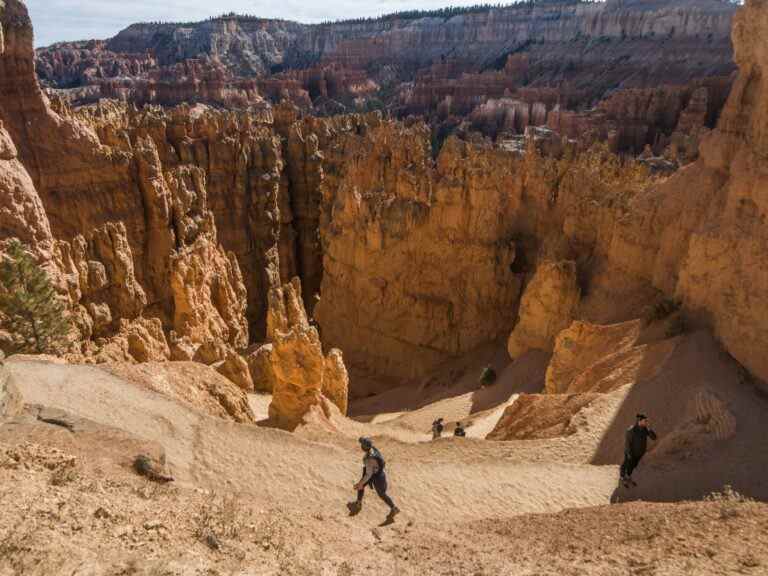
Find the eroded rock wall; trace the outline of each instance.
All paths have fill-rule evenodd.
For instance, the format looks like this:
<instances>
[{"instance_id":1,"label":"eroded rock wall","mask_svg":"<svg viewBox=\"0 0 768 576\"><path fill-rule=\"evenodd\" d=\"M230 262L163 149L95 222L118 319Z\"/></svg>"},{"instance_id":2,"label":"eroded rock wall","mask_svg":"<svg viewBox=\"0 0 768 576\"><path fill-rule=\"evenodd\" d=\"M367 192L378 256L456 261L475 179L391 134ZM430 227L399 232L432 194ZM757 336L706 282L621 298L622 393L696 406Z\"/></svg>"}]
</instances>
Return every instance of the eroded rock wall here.
<instances>
[{"instance_id":1,"label":"eroded rock wall","mask_svg":"<svg viewBox=\"0 0 768 576\"><path fill-rule=\"evenodd\" d=\"M480 150L454 139L447 142L434 166L423 124L409 128L385 122L363 135L349 134L341 145L333 176L326 185L321 230L324 254L321 299L315 310L325 342L344 350L347 364L356 370L389 377L390 383L420 377L443 361L502 335L511 326L521 282L512 268L516 247L509 233L511 220L520 200L515 191L511 155Z\"/></svg>"},{"instance_id":2,"label":"eroded rock wall","mask_svg":"<svg viewBox=\"0 0 768 576\"><path fill-rule=\"evenodd\" d=\"M361 393L418 379L445 361L512 332L536 332L535 347L551 348L559 328L572 318L601 323L637 318L641 308L661 295L679 298L693 321L712 326L731 354L762 378L768 370L760 354L768 328L761 303L768 281L760 275L766 235L763 223L764 153L768 132L763 94L765 53L759 32L765 29L765 3L751 1L735 21L734 42L741 71L717 129L702 135L702 159L656 185L637 165L620 161L603 150L547 158L530 145L525 154L450 138L433 159L429 130L422 123L385 121L377 114L311 118L290 106L244 111L220 111L201 105L143 109L107 102L74 112L60 101L52 107L35 83L30 28L22 3L9 1L3 14L4 52L0 57L0 112L8 137L2 147L7 189L6 230L45 251L41 258L55 268L85 341L81 354L118 359L200 359L245 387L274 387L276 380L261 377L266 352L248 364L237 354L250 343L269 339L269 294L296 276L301 277L301 297L325 344L340 348L352 375L371 375L378 383L352 391ZM518 315L521 293L536 304L536 277L545 274L545 262L569 262L566 305L539 306L528 329L529 305ZM661 99L616 100L605 113L655 116L663 107ZM678 112L677 124L695 126L711 113L701 93ZM317 370L343 373L334 355L317 362ZM341 395L329 390L328 395L342 405Z\"/></svg>"},{"instance_id":3,"label":"eroded rock wall","mask_svg":"<svg viewBox=\"0 0 768 576\"><path fill-rule=\"evenodd\" d=\"M768 324L764 296L768 287L768 277L760 264L768 249L768 230L765 225L766 209L768 130L768 110L765 99L768 64L765 32L768 28L768 4L760 0L747 1L734 20L733 35L735 58L740 71L716 129L701 144L701 159L681 171L651 193L638 199L633 209L635 216L622 222L611 248L611 261L622 268L640 276L666 292L675 295L703 322L710 324L729 352L762 379L768 378L768 362L762 351L768 335Z\"/></svg>"},{"instance_id":4,"label":"eroded rock wall","mask_svg":"<svg viewBox=\"0 0 768 576\"><path fill-rule=\"evenodd\" d=\"M162 158L171 153L166 142L155 143L151 121L129 134L126 130L129 122L115 110L105 112L102 126L61 109L62 114L53 111L38 85L34 70L31 24L23 3L9 0L2 9L3 50L0 59L0 115L8 131L2 131L4 172L7 183L2 202L9 225L3 227L3 236L16 236L39 252L63 294L68 296L81 344L75 354L104 359L165 360L171 355L166 339L169 332L198 344L209 338L219 339L232 350L244 347L248 341L248 328L244 316L246 297L238 262L218 244L214 219L206 201L206 172L193 165L163 164Z\"/></svg>"}]
</instances>

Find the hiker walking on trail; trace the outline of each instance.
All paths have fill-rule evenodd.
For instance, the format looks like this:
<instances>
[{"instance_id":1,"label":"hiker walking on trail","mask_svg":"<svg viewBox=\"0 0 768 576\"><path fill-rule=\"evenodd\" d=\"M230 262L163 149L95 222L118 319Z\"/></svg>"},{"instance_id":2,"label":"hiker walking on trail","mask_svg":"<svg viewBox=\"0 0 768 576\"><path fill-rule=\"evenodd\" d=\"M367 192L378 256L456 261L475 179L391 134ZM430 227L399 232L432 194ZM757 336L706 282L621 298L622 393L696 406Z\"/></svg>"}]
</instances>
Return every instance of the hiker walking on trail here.
<instances>
[{"instance_id":1,"label":"hiker walking on trail","mask_svg":"<svg viewBox=\"0 0 768 576\"><path fill-rule=\"evenodd\" d=\"M357 492L357 500L349 505L351 514L357 514L361 509L366 486L373 487L378 495L390 508L388 519L393 519L395 515L399 513L399 510L391 498L387 493L388 486L385 471L385 461L380 451L374 447L371 440L365 437L361 437L359 441L361 448L365 453L363 460L363 473L361 479L353 486Z\"/></svg>"},{"instance_id":2,"label":"hiker walking on trail","mask_svg":"<svg viewBox=\"0 0 768 576\"><path fill-rule=\"evenodd\" d=\"M457 422L456 425L454 432L454 436L457 437L466 437L466 432L464 428L461 423L462 422Z\"/></svg>"},{"instance_id":3,"label":"hiker walking on trail","mask_svg":"<svg viewBox=\"0 0 768 576\"><path fill-rule=\"evenodd\" d=\"M638 485L631 478L633 472L646 452L647 446L647 437L655 441L658 437L655 433L648 425L648 417L644 414L636 414L636 424L627 430L625 435L624 460L620 468L620 481L627 487Z\"/></svg>"},{"instance_id":4,"label":"hiker walking on trail","mask_svg":"<svg viewBox=\"0 0 768 576\"><path fill-rule=\"evenodd\" d=\"M433 441L441 437L444 427L443 422L443 418L439 418L433 422L432 427Z\"/></svg>"}]
</instances>

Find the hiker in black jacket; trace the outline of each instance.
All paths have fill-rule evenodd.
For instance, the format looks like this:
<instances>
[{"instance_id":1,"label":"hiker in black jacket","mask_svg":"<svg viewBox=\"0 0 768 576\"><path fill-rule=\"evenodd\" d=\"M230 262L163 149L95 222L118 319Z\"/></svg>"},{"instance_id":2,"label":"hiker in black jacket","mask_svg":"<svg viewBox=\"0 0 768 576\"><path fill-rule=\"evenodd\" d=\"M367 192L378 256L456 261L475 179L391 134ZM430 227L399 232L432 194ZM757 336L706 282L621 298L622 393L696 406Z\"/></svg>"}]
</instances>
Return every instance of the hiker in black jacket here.
<instances>
[{"instance_id":1,"label":"hiker in black jacket","mask_svg":"<svg viewBox=\"0 0 768 576\"><path fill-rule=\"evenodd\" d=\"M655 441L657 437L654 431L649 428L647 416L643 414L637 414L635 425L631 427L627 430L625 435L624 460L620 469L620 481L627 487L637 485L631 477L633 472L646 452L648 436Z\"/></svg>"},{"instance_id":2,"label":"hiker in black jacket","mask_svg":"<svg viewBox=\"0 0 768 576\"><path fill-rule=\"evenodd\" d=\"M433 440L440 438L444 429L443 418L441 417L434 421L432 425Z\"/></svg>"},{"instance_id":3,"label":"hiker in black jacket","mask_svg":"<svg viewBox=\"0 0 768 576\"><path fill-rule=\"evenodd\" d=\"M374 447L371 440L365 437L361 437L359 441L361 448L365 453L363 460L363 473L361 479L353 486L357 492L357 501L348 505L351 514L357 514L361 508L366 486L371 486L375 489L377 494L390 508L388 518L392 519L399 511L392 500L387 493L388 486L385 471L385 462L383 457L379 450Z\"/></svg>"}]
</instances>

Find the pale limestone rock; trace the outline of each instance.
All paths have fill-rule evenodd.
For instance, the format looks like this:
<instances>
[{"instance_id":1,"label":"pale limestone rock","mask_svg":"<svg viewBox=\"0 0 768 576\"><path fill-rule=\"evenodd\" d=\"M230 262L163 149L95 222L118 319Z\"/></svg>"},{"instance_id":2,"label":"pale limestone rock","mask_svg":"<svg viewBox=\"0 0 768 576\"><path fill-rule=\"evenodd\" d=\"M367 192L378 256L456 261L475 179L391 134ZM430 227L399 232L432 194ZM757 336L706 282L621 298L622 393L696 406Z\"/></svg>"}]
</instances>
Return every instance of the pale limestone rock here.
<instances>
[{"instance_id":1,"label":"pale limestone rock","mask_svg":"<svg viewBox=\"0 0 768 576\"><path fill-rule=\"evenodd\" d=\"M139 364L121 363L107 363L104 369L120 377L192 406L215 417L242 422L254 422L254 416L249 406L246 392L208 366L195 362L151 362Z\"/></svg>"}]
</instances>

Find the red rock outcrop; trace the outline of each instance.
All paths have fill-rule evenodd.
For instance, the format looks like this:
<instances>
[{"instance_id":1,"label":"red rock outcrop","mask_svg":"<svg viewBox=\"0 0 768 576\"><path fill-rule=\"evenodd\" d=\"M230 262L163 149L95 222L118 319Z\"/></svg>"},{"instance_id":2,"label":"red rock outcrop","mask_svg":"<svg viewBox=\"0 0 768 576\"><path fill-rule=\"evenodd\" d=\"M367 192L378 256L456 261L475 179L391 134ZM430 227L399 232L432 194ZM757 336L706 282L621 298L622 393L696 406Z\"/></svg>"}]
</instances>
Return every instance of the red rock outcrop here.
<instances>
[{"instance_id":1,"label":"red rock outcrop","mask_svg":"<svg viewBox=\"0 0 768 576\"><path fill-rule=\"evenodd\" d=\"M203 102L241 108L264 104L254 79L234 78L227 68L218 61L210 59L189 59L175 65L162 67L137 76L131 76L99 81L99 97L120 99L142 104L155 104L170 105Z\"/></svg>"},{"instance_id":2,"label":"red rock outcrop","mask_svg":"<svg viewBox=\"0 0 768 576\"><path fill-rule=\"evenodd\" d=\"M571 425L571 420L583 409L599 398L600 394L586 393L584 394L561 394L555 395L533 394L521 394L504 412L492 431L487 435L486 439L499 441L510 440L525 440L551 438L570 435L576 432L576 428Z\"/></svg>"},{"instance_id":3,"label":"red rock outcrop","mask_svg":"<svg viewBox=\"0 0 768 576\"><path fill-rule=\"evenodd\" d=\"M640 320L605 326L579 321L574 322L557 334L552 358L547 369L545 384L546 393L559 394L572 391L571 385L576 378L588 368L609 355L625 352L633 347L640 336L642 325Z\"/></svg>"},{"instance_id":4,"label":"red rock outcrop","mask_svg":"<svg viewBox=\"0 0 768 576\"><path fill-rule=\"evenodd\" d=\"M36 71L43 84L53 85L63 88L93 84L112 78L140 77L157 67L157 62L150 52L138 53L123 52L118 53L107 50L106 41L90 40L92 41L64 43L36 50Z\"/></svg>"},{"instance_id":5,"label":"red rock outcrop","mask_svg":"<svg viewBox=\"0 0 768 576\"><path fill-rule=\"evenodd\" d=\"M62 116L51 110L38 85L33 66L32 29L23 3L7 2L2 13L3 51L0 55L0 115L9 132L0 133L9 195L4 198L8 223L3 229L4 236L16 236L42 252L57 282L70 299L73 316L82 338L82 354L99 359L165 360L171 355L165 335L170 331L197 344L208 338L217 338L234 350L246 346L249 337L244 313L247 298L236 259L226 255L217 240L213 216L206 203L205 173L195 166L163 166L150 126L130 135L120 131L125 125L113 109L102 132L103 144L88 117ZM19 142L17 160L13 142ZM31 177L25 176L22 162Z\"/></svg>"},{"instance_id":6,"label":"red rock outcrop","mask_svg":"<svg viewBox=\"0 0 768 576\"><path fill-rule=\"evenodd\" d=\"M493 8L486 6L395 14L378 18L312 25L231 15L196 23L131 25L110 40L58 44L38 51L39 75L48 85L75 89L64 92L78 103L93 102L100 97L116 97L142 103L206 102L243 108L260 102L259 91L275 102L287 100L308 111L324 115L383 107L400 115L423 114L442 129L450 129L445 119L471 117L475 128L492 137L511 128L521 134L528 125L544 125L547 113L581 114L608 98L607 107L625 101L652 112L633 116L630 109L608 118L619 130L613 135L618 151L640 153L646 144L661 146L659 139L669 139L688 96L676 97L677 91L689 94L703 83L726 77L724 90L709 95L706 127L712 128L733 67L728 34L734 6L715 0L640 2L636 1L586 2L565 0L560 2L525 3ZM687 158L696 147L697 126L678 136L676 146ZM588 133L605 134L603 114L587 114L596 124ZM513 99L501 114L495 101ZM659 109L654 103L664 104L663 118L653 112ZM672 94L671 99L660 97L659 87ZM639 97L632 94L636 90L648 92Z\"/></svg>"}]
</instances>

